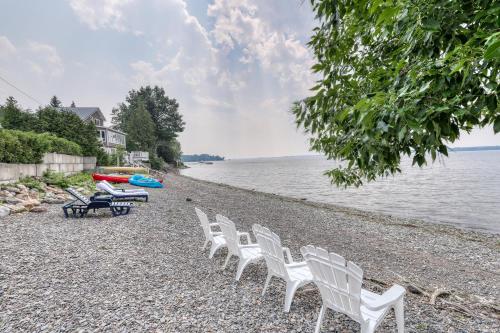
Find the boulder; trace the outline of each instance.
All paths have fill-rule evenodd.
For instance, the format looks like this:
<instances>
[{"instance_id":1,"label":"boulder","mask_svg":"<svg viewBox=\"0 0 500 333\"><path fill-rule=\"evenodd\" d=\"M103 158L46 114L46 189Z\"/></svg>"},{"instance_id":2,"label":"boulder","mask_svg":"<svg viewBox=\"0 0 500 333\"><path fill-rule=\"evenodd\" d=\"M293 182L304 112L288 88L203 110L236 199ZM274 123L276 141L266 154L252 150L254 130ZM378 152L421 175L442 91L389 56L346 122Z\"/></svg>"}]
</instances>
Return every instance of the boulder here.
<instances>
[{"instance_id":1,"label":"boulder","mask_svg":"<svg viewBox=\"0 0 500 333\"><path fill-rule=\"evenodd\" d=\"M30 199L26 200L22 203L27 209L31 211L32 208L40 205L40 202L38 200L34 199Z\"/></svg>"},{"instance_id":2,"label":"boulder","mask_svg":"<svg viewBox=\"0 0 500 333\"><path fill-rule=\"evenodd\" d=\"M17 188L20 190L22 191L20 192L27 192L28 190L28 189L25 185L21 184L17 184Z\"/></svg>"},{"instance_id":3,"label":"boulder","mask_svg":"<svg viewBox=\"0 0 500 333\"><path fill-rule=\"evenodd\" d=\"M9 204L14 205L21 203L22 201L21 199L14 197L7 197L6 199L5 197L5 202Z\"/></svg>"},{"instance_id":4,"label":"boulder","mask_svg":"<svg viewBox=\"0 0 500 333\"><path fill-rule=\"evenodd\" d=\"M3 217L8 216L10 213L10 208L6 207L7 206L0 205L0 218Z\"/></svg>"},{"instance_id":5,"label":"boulder","mask_svg":"<svg viewBox=\"0 0 500 333\"><path fill-rule=\"evenodd\" d=\"M15 197L22 200L26 200L29 199L29 195L26 193L19 193L18 195L17 193Z\"/></svg>"},{"instance_id":6,"label":"boulder","mask_svg":"<svg viewBox=\"0 0 500 333\"><path fill-rule=\"evenodd\" d=\"M32 208L28 211L38 213L45 212L47 211L47 207L41 206L37 206Z\"/></svg>"},{"instance_id":7,"label":"boulder","mask_svg":"<svg viewBox=\"0 0 500 333\"><path fill-rule=\"evenodd\" d=\"M6 190L12 193L19 194L17 193L21 193L21 190L16 187L8 186L10 187L6 187Z\"/></svg>"},{"instance_id":8,"label":"boulder","mask_svg":"<svg viewBox=\"0 0 500 333\"><path fill-rule=\"evenodd\" d=\"M10 208L10 212L11 214L20 213L26 211L26 207L24 205L20 204L15 204L17 205L9 205L6 207Z\"/></svg>"}]
</instances>

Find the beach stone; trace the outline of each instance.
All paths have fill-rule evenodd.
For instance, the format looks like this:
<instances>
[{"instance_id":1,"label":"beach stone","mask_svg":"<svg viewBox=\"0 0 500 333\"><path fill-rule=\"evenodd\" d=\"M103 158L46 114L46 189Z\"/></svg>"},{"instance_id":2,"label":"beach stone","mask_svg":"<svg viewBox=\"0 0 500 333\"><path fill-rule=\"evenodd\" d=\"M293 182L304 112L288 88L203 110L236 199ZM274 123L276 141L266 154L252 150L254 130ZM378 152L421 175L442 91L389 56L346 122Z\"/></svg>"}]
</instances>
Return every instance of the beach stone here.
<instances>
[{"instance_id":1,"label":"beach stone","mask_svg":"<svg viewBox=\"0 0 500 333\"><path fill-rule=\"evenodd\" d=\"M5 206L0 206L0 218L3 217L8 216L10 213L10 208L9 208Z\"/></svg>"},{"instance_id":2,"label":"beach stone","mask_svg":"<svg viewBox=\"0 0 500 333\"><path fill-rule=\"evenodd\" d=\"M16 187L15 187L9 186L11 187L7 187L6 190L12 193L19 194L17 193L21 193L21 190Z\"/></svg>"},{"instance_id":3,"label":"beach stone","mask_svg":"<svg viewBox=\"0 0 500 333\"><path fill-rule=\"evenodd\" d=\"M19 189L23 192L27 192L28 190L28 189L25 185L21 184L17 184L17 188Z\"/></svg>"},{"instance_id":4,"label":"beach stone","mask_svg":"<svg viewBox=\"0 0 500 333\"><path fill-rule=\"evenodd\" d=\"M39 201L35 199L27 199L29 200L25 200L22 204L29 210L31 210L33 207L38 206L40 205L40 201Z\"/></svg>"},{"instance_id":5,"label":"beach stone","mask_svg":"<svg viewBox=\"0 0 500 333\"><path fill-rule=\"evenodd\" d=\"M17 205L10 205L6 206L10 209L10 213L12 214L19 213L26 211L26 207L24 205L20 204L15 204Z\"/></svg>"},{"instance_id":6,"label":"beach stone","mask_svg":"<svg viewBox=\"0 0 500 333\"><path fill-rule=\"evenodd\" d=\"M5 197L5 202L12 205L15 205L22 202L22 200L18 198L14 197L7 197L6 199Z\"/></svg>"},{"instance_id":7,"label":"beach stone","mask_svg":"<svg viewBox=\"0 0 500 333\"><path fill-rule=\"evenodd\" d=\"M17 193L15 197L22 200L27 200L29 197L30 196L26 193L19 193L18 195Z\"/></svg>"},{"instance_id":8,"label":"beach stone","mask_svg":"<svg viewBox=\"0 0 500 333\"><path fill-rule=\"evenodd\" d=\"M28 211L38 213L45 212L47 211L47 207L41 206L37 206L32 208Z\"/></svg>"},{"instance_id":9,"label":"beach stone","mask_svg":"<svg viewBox=\"0 0 500 333\"><path fill-rule=\"evenodd\" d=\"M42 201L42 203L55 204L61 204L65 202L65 200L60 198L54 197L45 197Z\"/></svg>"}]
</instances>

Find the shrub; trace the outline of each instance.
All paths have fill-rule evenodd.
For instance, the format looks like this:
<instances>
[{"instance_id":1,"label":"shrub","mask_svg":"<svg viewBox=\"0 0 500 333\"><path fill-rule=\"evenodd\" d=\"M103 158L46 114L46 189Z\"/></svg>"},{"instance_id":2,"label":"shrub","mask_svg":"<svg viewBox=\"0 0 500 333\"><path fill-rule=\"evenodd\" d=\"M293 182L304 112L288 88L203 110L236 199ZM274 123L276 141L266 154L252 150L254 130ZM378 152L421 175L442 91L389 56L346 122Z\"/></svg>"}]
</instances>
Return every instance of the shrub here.
<instances>
[{"instance_id":1,"label":"shrub","mask_svg":"<svg viewBox=\"0 0 500 333\"><path fill-rule=\"evenodd\" d=\"M71 155L81 155L82 151L79 145L66 139L59 138L53 135L47 133L39 134L32 132L26 132L15 130L0 130L0 162L9 163L21 163L32 164L41 163L45 153L52 152Z\"/></svg>"},{"instance_id":2,"label":"shrub","mask_svg":"<svg viewBox=\"0 0 500 333\"><path fill-rule=\"evenodd\" d=\"M44 190L43 189L42 181L39 180L39 179L32 177L25 177L20 179L19 178L18 184L22 184L31 189L36 189L40 191Z\"/></svg>"},{"instance_id":3,"label":"shrub","mask_svg":"<svg viewBox=\"0 0 500 333\"><path fill-rule=\"evenodd\" d=\"M70 176L66 176L62 173L58 172L55 172L51 170L47 170L44 174L42 180L46 183L50 185L55 186L62 188L73 187L82 187L86 188L90 190L95 190L94 182L90 173L84 172L78 173Z\"/></svg>"},{"instance_id":4,"label":"shrub","mask_svg":"<svg viewBox=\"0 0 500 333\"><path fill-rule=\"evenodd\" d=\"M160 157L157 156L153 154L150 154L150 160L151 168L155 170L162 170L165 164L164 160Z\"/></svg>"},{"instance_id":5,"label":"shrub","mask_svg":"<svg viewBox=\"0 0 500 333\"><path fill-rule=\"evenodd\" d=\"M70 185L63 173L55 172L51 170L47 170L43 175L43 180L46 184L63 188L66 188L70 186Z\"/></svg>"}]
</instances>

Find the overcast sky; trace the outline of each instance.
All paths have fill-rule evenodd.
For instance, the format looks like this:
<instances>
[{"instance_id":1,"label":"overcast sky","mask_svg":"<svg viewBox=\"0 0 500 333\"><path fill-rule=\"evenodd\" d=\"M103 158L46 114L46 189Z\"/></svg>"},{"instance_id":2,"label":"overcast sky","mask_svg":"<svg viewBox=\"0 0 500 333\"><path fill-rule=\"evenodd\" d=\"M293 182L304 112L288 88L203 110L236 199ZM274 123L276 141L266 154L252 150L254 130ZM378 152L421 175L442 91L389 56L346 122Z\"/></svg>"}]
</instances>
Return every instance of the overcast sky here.
<instances>
[{"instance_id":1,"label":"overcast sky","mask_svg":"<svg viewBox=\"0 0 500 333\"><path fill-rule=\"evenodd\" d=\"M176 98L187 125L180 138L184 153L209 153L235 157L300 155L308 152L308 139L301 131L296 129L289 108L292 101L307 96L314 79L309 70L312 63L311 53L305 45L314 25L314 20L307 0L65 0L37 1L2 0L0 15L0 75L45 105L54 93L68 106L74 99L77 106L99 106L109 121L111 109L124 99L129 90L148 84L164 86L168 96ZM494 136L490 128L465 136L455 146L500 145L500 135ZM35 108L40 105L0 80L0 100L12 94L24 107Z\"/></svg>"}]
</instances>

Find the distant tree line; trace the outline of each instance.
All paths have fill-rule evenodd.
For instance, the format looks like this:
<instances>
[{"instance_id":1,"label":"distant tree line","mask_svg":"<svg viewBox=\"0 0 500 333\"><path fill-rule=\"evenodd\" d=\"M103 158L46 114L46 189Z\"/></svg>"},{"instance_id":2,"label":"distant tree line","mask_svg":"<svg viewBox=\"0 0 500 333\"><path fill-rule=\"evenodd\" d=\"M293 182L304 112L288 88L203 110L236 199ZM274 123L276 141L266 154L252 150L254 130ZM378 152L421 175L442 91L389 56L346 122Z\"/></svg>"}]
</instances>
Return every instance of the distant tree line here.
<instances>
[{"instance_id":1,"label":"distant tree line","mask_svg":"<svg viewBox=\"0 0 500 333\"><path fill-rule=\"evenodd\" d=\"M213 161L223 161L224 159L225 158L217 155L201 154L195 154L193 155L182 155L181 159L183 163L184 162L194 162Z\"/></svg>"}]
</instances>

